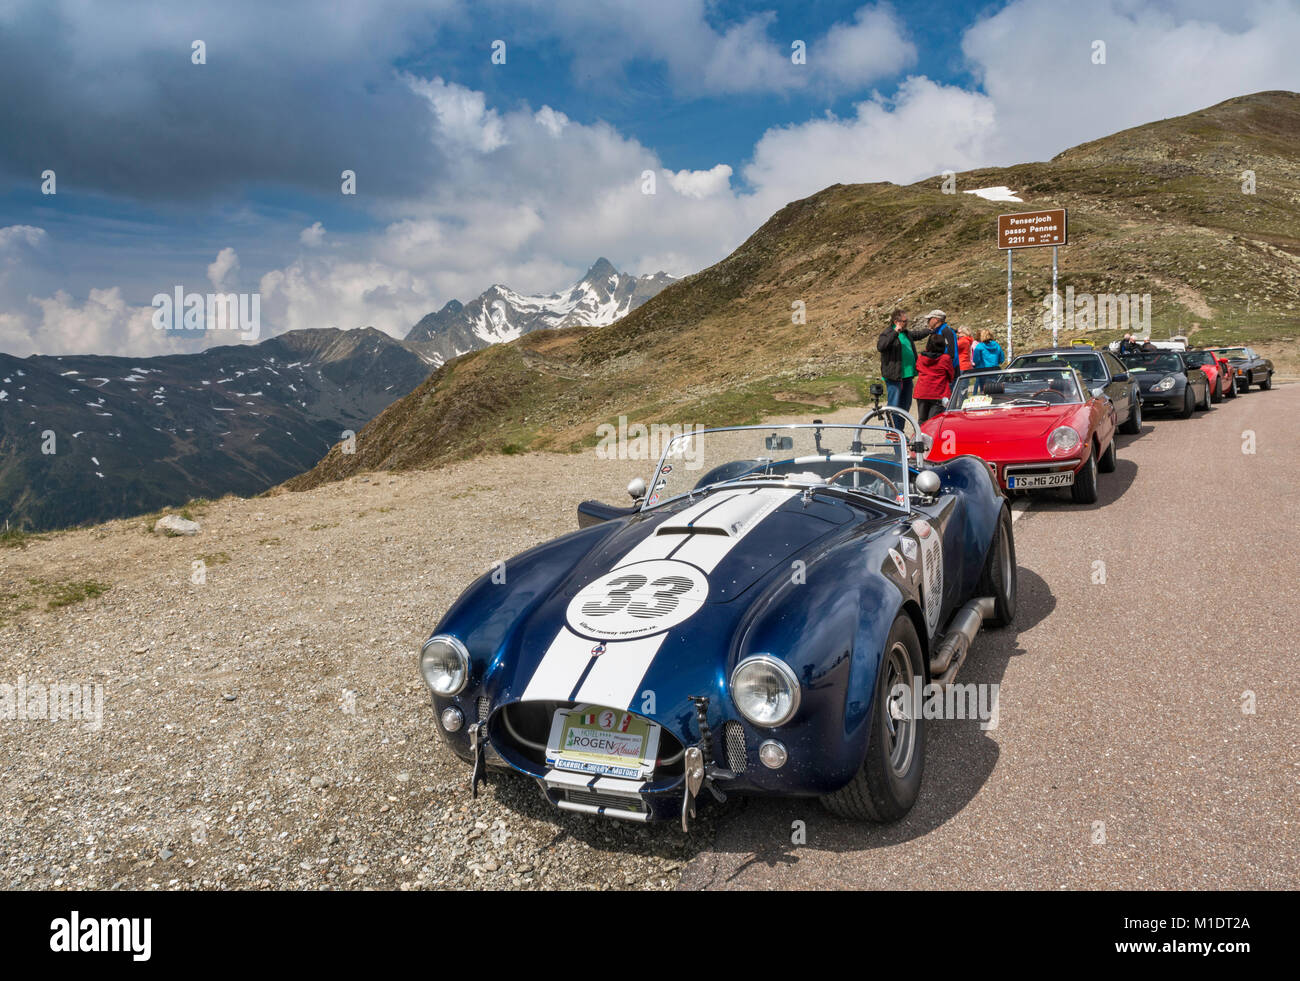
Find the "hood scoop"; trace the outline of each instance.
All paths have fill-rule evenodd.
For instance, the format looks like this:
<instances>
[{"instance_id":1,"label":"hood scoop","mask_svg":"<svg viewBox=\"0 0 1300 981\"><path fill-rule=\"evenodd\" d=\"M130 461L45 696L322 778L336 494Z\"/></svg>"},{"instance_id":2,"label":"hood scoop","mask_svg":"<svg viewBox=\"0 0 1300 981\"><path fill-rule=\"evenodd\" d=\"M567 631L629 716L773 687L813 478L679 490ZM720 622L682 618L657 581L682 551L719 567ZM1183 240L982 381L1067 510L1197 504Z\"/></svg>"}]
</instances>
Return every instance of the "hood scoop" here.
<instances>
[{"instance_id":1,"label":"hood scoop","mask_svg":"<svg viewBox=\"0 0 1300 981\"><path fill-rule=\"evenodd\" d=\"M735 538L742 536L792 496L792 492L778 488L759 488L733 494L693 518L689 517L690 510L680 515L688 520L669 519L658 528L656 535L713 535Z\"/></svg>"}]
</instances>

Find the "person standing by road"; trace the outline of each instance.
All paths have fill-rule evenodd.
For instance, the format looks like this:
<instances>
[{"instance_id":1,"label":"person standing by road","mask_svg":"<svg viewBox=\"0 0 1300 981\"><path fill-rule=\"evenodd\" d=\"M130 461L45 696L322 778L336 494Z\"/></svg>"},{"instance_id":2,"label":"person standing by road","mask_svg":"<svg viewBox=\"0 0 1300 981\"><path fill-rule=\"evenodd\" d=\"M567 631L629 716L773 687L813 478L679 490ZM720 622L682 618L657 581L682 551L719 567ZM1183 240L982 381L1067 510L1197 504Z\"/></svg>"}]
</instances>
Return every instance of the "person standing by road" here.
<instances>
[{"instance_id":1,"label":"person standing by road","mask_svg":"<svg viewBox=\"0 0 1300 981\"><path fill-rule=\"evenodd\" d=\"M957 329L957 349L958 353L957 368L957 374L973 369L972 350L975 342L969 327L964 326Z\"/></svg>"},{"instance_id":2,"label":"person standing by road","mask_svg":"<svg viewBox=\"0 0 1300 981\"><path fill-rule=\"evenodd\" d=\"M922 423L941 412L950 394L952 383L956 374L951 358L947 352L944 337L933 333L927 340L925 349L918 359L918 376L915 386L915 395L918 405L918 421Z\"/></svg>"},{"instance_id":3,"label":"person standing by road","mask_svg":"<svg viewBox=\"0 0 1300 981\"><path fill-rule=\"evenodd\" d=\"M936 309L927 314L927 325L932 332L942 337L945 343L945 351L949 356L953 365L959 365L958 334L946 321L946 315L944 311Z\"/></svg>"},{"instance_id":4,"label":"person standing by road","mask_svg":"<svg viewBox=\"0 0 1300 981\"><path fill-rule=\"evenodd\" d=\"M1005 356L1003 350L991 331L983 328L978 335L978 341L972 349L972 359L974 368L978 369L999 367Z\"/></svg>"},{"instance_id":5,"label":"person standing by road","mask_svg":"<svg viewBox=\"0 0 1300 981\"><path fill-rule=\"evenodd\" d=\"M925 339L932 333L929 329L909 329L907 311L897 307L891 314L889 326L879 336L877 346L881 359L881 372L886 384L888 405L910 412L916 371L917 354L914 342Z\"/></svg>"}]
</instances>

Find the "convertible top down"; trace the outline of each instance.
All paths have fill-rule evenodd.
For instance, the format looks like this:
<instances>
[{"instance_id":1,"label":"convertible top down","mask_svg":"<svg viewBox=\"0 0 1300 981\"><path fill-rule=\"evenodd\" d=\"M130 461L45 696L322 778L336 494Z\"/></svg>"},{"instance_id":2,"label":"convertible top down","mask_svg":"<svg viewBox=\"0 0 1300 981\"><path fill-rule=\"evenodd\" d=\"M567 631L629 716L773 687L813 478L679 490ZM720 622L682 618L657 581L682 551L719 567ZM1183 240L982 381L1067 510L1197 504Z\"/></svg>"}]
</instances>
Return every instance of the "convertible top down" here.
<instances>
[{"instance_id":1,"label":"convertible top down","mask_svg":"<svg viewBox=\"0 0 1300 981\"><path fill-rule=\"evenodd\" d=\"M1016 605L1016 567L1009 509L983 462L969 455L931 466L923 460L923 445L897 430L878 426L809 424L715 429L679 436L668 445L649 485L633 481L634 507L582 504L584 527L521 554L473 583L449 609L421 649L420 671L432 694L439 729L451 749L471 764L474 790L494 766L533 778L547 799L561 809L638 821L673 818L687 828L702 792L818 796L837 814L890 821L908 812L919 792L926 745L925 719L909 709L909 688L954 680L982 623L1009 624Z\"/></svg>"}]
</instances>

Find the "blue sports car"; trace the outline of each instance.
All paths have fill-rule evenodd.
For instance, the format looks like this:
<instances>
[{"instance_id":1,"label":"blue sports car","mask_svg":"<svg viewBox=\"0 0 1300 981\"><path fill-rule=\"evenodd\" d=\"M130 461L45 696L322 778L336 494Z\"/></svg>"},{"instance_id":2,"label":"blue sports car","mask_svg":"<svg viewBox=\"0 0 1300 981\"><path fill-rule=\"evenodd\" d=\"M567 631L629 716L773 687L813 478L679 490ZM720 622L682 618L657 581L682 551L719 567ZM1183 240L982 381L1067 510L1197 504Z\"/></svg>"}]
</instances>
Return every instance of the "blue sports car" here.
<instances>
[{"instance_id":1,"label":"blue sports car","mask_svg":"<svg viewBox=\"0 0 1300 981\"><path fill-rule=\"evenodd\" d=\"M952 683L981 624L1007 625L1016 613L1016 562L1008 504L983 461L968 455L931 466L924 461L925 442L867 417L858 425L807 424L698 430L669 442L649 484L633 480L631 508L586 502L578 506L580 528L494 567L464 591L420 649L420 672L432 695L439 730L452 750L471 765L473 790L497 767L523 774L559 809L635 821L678 819L687 830L702 794L817 795L834 814L888 822L908 813L919 793L926 747L926 720L915 708L914 689Z\"/></svg>"}]
</instances>

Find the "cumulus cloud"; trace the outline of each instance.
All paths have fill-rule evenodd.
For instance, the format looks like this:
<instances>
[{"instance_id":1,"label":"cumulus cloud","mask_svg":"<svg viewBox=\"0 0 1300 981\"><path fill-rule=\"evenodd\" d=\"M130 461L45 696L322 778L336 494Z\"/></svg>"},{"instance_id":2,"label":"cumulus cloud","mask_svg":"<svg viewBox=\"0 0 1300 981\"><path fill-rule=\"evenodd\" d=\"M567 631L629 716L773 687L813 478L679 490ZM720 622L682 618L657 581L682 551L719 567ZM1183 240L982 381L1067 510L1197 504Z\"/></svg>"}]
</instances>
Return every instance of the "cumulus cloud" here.
<instances>
[{"instance_id":1,"label":"cumulus cloud","mask_svg":"<svg viewBox=\"0 0 1300 981\"><path fill-rule=\"evenodd\" d=\"M303 245L309 247L315 247L322 244L326 233L323 225L320 221L316 221L310 226L303 229L299 234L299 242Z\"/></svg>"},{"instance_id":2,"label":"cumulus cloud","mask_svg":"<svg viewBox=\"0 0 1300 981\"><path fill-rule=\"evenodd\" d=\"M239 271L240 261L235 249L231 247L226 247L221 250L214 261L207 268L207 276L212 286L217 290L226 290L233 289L235 285L235 274Z\"/></svg>"},{"instance_id":3,"label":"cumulus cloud","mask_svg":"<svg viewBox=\"0 0 1300 981\"><path fill-rule=\"evenodd\" d=\"M682 170L677 172L667 171L667 178L671 187L685 197L700 199L728 189L733 168L725 164L719 164L708 170Z\"/></svg>"},{"instance_id":4,"label":"cumulus cloud","mask_svg":"<svg viewBox=\"0 0 1300 981\"><path fill-rule=\"evenodd\" d=\"M92 288L86 300L78 300L61 290L48 297L30 299L30 310L0 314L0 350L19 356L33 354L130 353L137 356L176 353L186 348L175 337L152 327L153 308L134 306L126 302L118 287L103 289Z\"/></svg>"}]
</instances>

